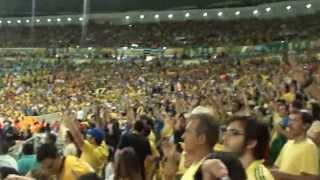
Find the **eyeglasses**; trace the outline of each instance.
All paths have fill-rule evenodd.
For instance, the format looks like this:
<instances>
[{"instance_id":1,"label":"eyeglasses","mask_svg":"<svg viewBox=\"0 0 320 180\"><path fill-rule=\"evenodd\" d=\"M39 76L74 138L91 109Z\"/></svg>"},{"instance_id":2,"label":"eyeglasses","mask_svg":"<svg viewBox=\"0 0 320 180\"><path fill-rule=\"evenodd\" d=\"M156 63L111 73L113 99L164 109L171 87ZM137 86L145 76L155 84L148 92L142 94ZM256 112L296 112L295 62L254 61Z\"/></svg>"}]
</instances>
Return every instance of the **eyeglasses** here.
<instances>
[{"instance_id":1,"label":"eyeglasses","mask_svg":"<svg viewBox=\"0 0 320 180\"><path fill-rule=\"evenodd\" d=\"M223 134L228 135L237 136L244 135L246 134L236 129L232 128L223 128L221 129Z\"/></svg>"}]
</instances>

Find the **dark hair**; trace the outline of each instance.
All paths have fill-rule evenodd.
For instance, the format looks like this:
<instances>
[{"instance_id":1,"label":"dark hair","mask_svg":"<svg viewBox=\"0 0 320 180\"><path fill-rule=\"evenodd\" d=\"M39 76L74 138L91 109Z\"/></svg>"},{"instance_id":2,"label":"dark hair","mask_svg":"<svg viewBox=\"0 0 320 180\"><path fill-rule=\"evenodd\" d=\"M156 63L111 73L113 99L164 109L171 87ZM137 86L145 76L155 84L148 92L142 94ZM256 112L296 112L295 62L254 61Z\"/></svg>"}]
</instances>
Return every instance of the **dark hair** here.
<instances>
[{"instance_id":1,"label":"dark hair","mask_svg":"<svg viewBox=\"0 0 320 180\"><path fill-rule=\"evenodd\" d=\"M299 110L303 108L303 103L299 100L295 100L291 103L292 107L293 107Z\"/></svg>"},{"instance_id":2,"label":"dark hair","mask_svg":"<svg viewBox=\"0 0 320 180\"><path fill-rule=\"evenodd\" d=\"M144 125L142 121L139 120L135 122L134 125L134 130L136 130L138 132L143 132L144 128Z\"/></svg>"},{"instance_id":3,"label":"dark hair","mask_svg":"<svg viewBox=\"0 0 320 180\"><path fill-rule=\"evenodd\" d=\"M101 180L101 178L95 173L89 173L82 175L78 178L76 179L79 180Z\"/></svg>"},{"instance_id":4,"label":"dark hair","mask_svg":"<svg viewBox=\"0 0 320 180\"><path fill-rule=\"evenodd\" d=\"M286 101L283 99L277 99L276 102L282 104L280 105L285 104L286 104Z\"/></svg>"},{"instance_id":5,"label":"dark hair","mask_svg":"<svg viewBox=\"0 0 320 180\"><path fill-rule=\"evenodd\" d=\"M286 83L285 82L284 87L286 93L290 92L290 85Z\"/></svg>"},{"instance_id":6,"label":"dark hair","mask_svg":"<svg viewBox=\"0 0 320 180\"><path fill-rule=\"evenodd\" d=\"M289 110L289 105L285 103L281 103L279 106L279 107L284 106L286 111L288 112Z\"/></svg>"},{"instance_id":7,"label":"dark hair","mask_svg":"<svg viewBox=\"0 0 320 180\"><path fill-rule=\"evenodd\" d=\"M24 144L22 151L24 155L30 155L34 154L34 148L33 144L29 143L25 143L27 144Z\"/></svg>"},{"instance_id":8,"label":"dark hair","mask_svg":"<svg viewBox=\"0 0 320 180\"><path fill-rule=\"evenodd\" d=\"M0 138L0 155L3 154L7 154L9 150L10 146L8 141L4 138Z\"/></svg>"},{"instance_id":9,"label":"dark hair","mask_svg":"<svg viewBox=\"0 0 320 180\"><path fill-rule=\"evenodd\" d=\"M50 141L46 143L50 143L55 144L56 143L56 139L57 139L56 135L52 133L47 133L47 140Z\"/></svg>"},{"instance_id":10,"label":"dark hair","mask_svg":"<svg viewBox=\"0 0 320 180\"><path fill-rule=\"evenodd\" d=\"M312 112L313 120L320 120L320 107L319 103L311 103L312 108Z\"/></svg>"},{"instance_id":11,"label":"dark hair","mask_svg":"<svg viewBox=\"0 0 320 180\"><path fill-rule=\"evenodd\" d=\"M153 128L154 125L153 120L153 119L148 116L144 115L141 115L140 118L140 120L144 122L148 125Z\"/></svg>"},{"instance_id":12,"label":"dark hair","mask_svg":"<svg viewBox=\"0 0 320 180\"><path fill-rule=\"evenodd\" d=\"M48 158L50 158L54 159L58 157L58 151L55 145L51 144L42 144L37 150L37 160L38 162L42 162L44 160Z\"/></svg>"},{"instance_id":13,"label":"dark hair","mask_svg":"<svg viewBox=\"0 0 320 180\"><path fill-rule=\"evenodd\" d=\"M121 150L118 151L115 160L115 168L114 173L115 171L114 178L115 180L119 180L123 178L125 178L129 180L143 180L143 172L142 168L144 168L140 166L139 158L134 149L130 147L126 147Z\"/></svg>"},{"instance_id":14,"label":"dark hair","mask_svg":"<svg viewBox=\"0 0 320 180\"><path fill-rule=\"evenodd\" d=\"M270 135L268 127L265 123L259 121L255 118L250 116L235 116L237 117L232 117L230 121L229 120L229 124L236 121L241 123L244 129L245 135L245 144L247 144L251 141L255 140L257 143L254 149L253 150L253 155L255 159L263 159L266 157L266 153L268 152L269 145Z\"/></svg>"},{"instance_id":15,"label":"dark hair","mask_svg":"<svg viewBox=\"0 0 320 180\"><path fill-rule=\"evenodd\" d=\"M203 134L204 134L207 142L207 145L211 148L216 144L219 138L219 125L217 120L212 116L208 114L202 113L198 113L200 114L194 114L189 117L191 118L189 119L198 121L198 123L196 131L198 135Z\"/></svg>"},{"instance_id":16,"label":"dark hair","mask_svg":"<svg viewBox=\"0 0 320 180\"><path fill-rule=\"evenodd\" d=\"M227 152L215 152L211 154L210 154L207 159L218 159L227 167L228 173L228 177L232 180L246 180L246 174L245 170L240 161L234 154ZM201 180L202 178L201 168L199 168L194 178L196 180Z\"/></svg>"},{"instance_id":17,"label":"dark hair","mask_svg":"<svg viewBox=\"0 0 320 180\"><path fill-rule=\"evenodd\" d=\"M6 167L0 167L0 179L5 179L8 175L12 174L19 175L19 173L14 168Z\"/></svg>"},{"instance_id":18,"label":"dark hair","mask_svg":"<svg viewBox=\"0 0 320 180\"><path fill-rule=\"evenodd\" d=\"M66 136L73 144L74 142L74 138L72 134L68 129L66 132Z\"/></svg>"},{"instance_id":19,"label":"dark hair","mask_svg":"<svg viewBox=\"0 0 320 180\"><path fill-rule=\"evenodd\" d=\"M310 126L313 122L313 118L311 114L307 112L303 111L299 111L298 113L301 117L303 121L304 124L310 124Z\"/></svg>"}]
</instances>

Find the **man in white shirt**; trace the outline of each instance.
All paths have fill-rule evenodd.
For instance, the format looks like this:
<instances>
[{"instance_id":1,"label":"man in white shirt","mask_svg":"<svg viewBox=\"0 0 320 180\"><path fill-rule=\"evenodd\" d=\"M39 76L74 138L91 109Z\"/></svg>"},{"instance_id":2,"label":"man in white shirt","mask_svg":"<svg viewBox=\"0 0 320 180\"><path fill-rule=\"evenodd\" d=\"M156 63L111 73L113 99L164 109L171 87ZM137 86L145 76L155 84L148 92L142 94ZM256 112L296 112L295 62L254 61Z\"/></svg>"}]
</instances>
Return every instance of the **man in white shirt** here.
<instances>
[{"instance_id":1,"label":"man in white shirt","mask_svg":"<svg viewBox=\"0 0 320 180\"><path fill-rule=\"evenodd\" d=\"M18 166L16 160L12 157L9 155L8 156L8 151L9 147L7 142L5 140L1 139L0 140L0 167L7 167L12 168L16 170L18 170Z\"/></svg>"}]
</instances>

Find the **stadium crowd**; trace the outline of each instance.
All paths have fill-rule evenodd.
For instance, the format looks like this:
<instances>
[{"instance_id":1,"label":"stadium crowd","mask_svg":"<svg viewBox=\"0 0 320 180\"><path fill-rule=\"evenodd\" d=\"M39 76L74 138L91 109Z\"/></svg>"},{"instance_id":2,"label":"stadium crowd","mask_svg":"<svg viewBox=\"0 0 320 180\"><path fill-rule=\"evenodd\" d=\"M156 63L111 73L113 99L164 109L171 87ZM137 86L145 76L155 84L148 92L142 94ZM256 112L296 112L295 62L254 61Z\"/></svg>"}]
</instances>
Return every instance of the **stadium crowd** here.
<instances>
[{"instance_id":1,"label":"stadium crowd","mask_svg":"<svg viewBox=\"0 0 320 180\"><path fill-rule=\"evenodd\" d=\"M290 51L279 55L281 59L271 62L261 57L237 61L219 61L219 55L215 61L187 64L182 61L153 61L107 62L91 61L85 64L63 59L42 61L38 60L14 60L1 62L0 81L0 178L8 180L49 180L53 179L66 180L170 180L178 179L187 180L199 179L210 180L221 179L244 180L297 180L320 180L320 103L320 70L315 51L298 53ZM319 27L317 15L276 21L245 20L238 22L192 22L149 24L138 24L131 27L96 25L89 26L88 40L96 46L121 46L127 43L135 42L149 47L167 45L177 46L204 45L255 44L280 40L293 40L319 38L317 31ZM59 27L34 27L32 40L35 46L48 47L54 41L61 41L67 44L77 44L80 36L80 27ZM29 28L15 29L11 27L0 29L8 36L0 36L2 46L9 47L18 45L31 47L27 34ZM179 44L177 37L184 37L186 43ZM49 120L47 114L54 118ZM13 153L18 149L18 154Z\"/></svg>"},{"instance_id":2,"label":"stadium crowd","mask_svg":"<svg viewBox=\"0 0 320 180\"><path fill-rule=\"evenodd\" d=\"M298 17L269 19L248 19L224 21L224 20L169 22L167 21L156 23L148 23L120 25L114 25L107 23L102 24L92 21L87 24L87 33L83 42L81 42L82 32L82 25L63 25L55 24L47 26L43 25L29 26L3 26L0 30L0 47L75 47L81 45L96 47L118 47L129 46L133 43L137 44L141 47L155 48L164 47L180 47L211 46L216 47L223 46L246 45L253 45L273 42L276 41L292 41L318 38L318 34L320 26L319 21L319 14Z\"/></svg>"}]
</instances>

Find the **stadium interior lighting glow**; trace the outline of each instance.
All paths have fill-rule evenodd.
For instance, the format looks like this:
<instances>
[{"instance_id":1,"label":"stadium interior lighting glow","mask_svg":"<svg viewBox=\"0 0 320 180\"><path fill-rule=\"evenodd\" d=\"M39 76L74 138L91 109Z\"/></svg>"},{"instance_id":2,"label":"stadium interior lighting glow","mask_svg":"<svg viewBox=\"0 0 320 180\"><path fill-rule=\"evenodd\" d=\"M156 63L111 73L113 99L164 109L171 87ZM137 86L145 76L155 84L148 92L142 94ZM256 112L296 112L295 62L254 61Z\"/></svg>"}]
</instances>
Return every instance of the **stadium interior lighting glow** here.
<instances>
[{"instance_id":1,"label":"stadium interior lighting glow","mask_svg":"<svg viewBox=\"0 0 320 180\"><path fill-rule=\"evenodd\" d=\"M153 17L156 19L159 19L159 14L157 14Z\"/></svg>"},{"instance_id":2,"label":"stadium interior lighting glow","mask_svg":"<svg viewBox=\"0 0 320 180\"><path fill-rule=\"evenodd\" d=\"M236 16L240 15L240 11L236 11L235 14Z\"/></svg>"},{"instance_id":3,"label":"stadium interior lighting glow","mask_svg":"<svg viewBox=\"0 0 320 180\"><path fill-rule=\"evenodd\" d=\"M218 15L219 16L221 17L223 14L223 12L219 12Z\"/></svg>"},{"instance_id":4,"label":"stadium interior lighting glow","mask_svg":"<svg viewBox=\"0 0 320 180\"><path fill-rule=\"evenodd\" d=\"M271 10L271 8L269 7L265 9L267 11L265 12L270 12Z\"/></svg>"},{"instance_id":5,"label":"stadium interior lighting glow","mask_svg":"<svg viewBox=\"0 0 320 180\"><path fill-rule=\"evenodd\" d=\"M290 5L285 8L288 10L290 10L292 7Z\"/></svg>"},{"instance_id":6,"label":"stadium interior lighting glow","mask_svg":"<svg viewBox=\"0 0 320 180\"><path fill-rule=\"evenodd\" d=\"M308 9L312 7L312 3L311 5L310 3L306 5L306 9L307 7Z\"/></svg>"},{"instance_id":7,"label":"stadium interior lighting glow","mask_svg":"<svg viewBox=\"0 0 320 180\"><path fill-rule=\"evenodd\" d=\"M53 21L49 18L49 19L46 20L49 22Z\"/></svg>"},{"instance_id":8,"label":"stadium interior lighting glow","mask_svg":"<svg viewBox=\"0 0 320 180\"><path fill-rule=\"evenodd\" d=\"M254 10L253 13L255 15L256 15L260 12L258 10Z\"/></svg>"},{"instance_id":9,"label":"stadium interior lighting glow","mask_svg":"<svg viewBox=\"0 0 320 180\"><path fill-rule=\"evenodd\" d=\"M144 19L145 16L142 14L141 16L140 14L140 19Z\"/></svg>"},{"instance_id":10,"label":"stadium interior lighting glow","mask_svg":"<svg viewBox=\"0 0 320 180\"><path fill-rule=\"evenodd\" d=\"M186 18L190 17L190 13L186 13L185 16Z\"/></svg>"},{"instance_id":11,"label":"stadium interior lighting glow","mask_svg":"<svg viewBox=\"0 0 320 180\"><path fill-rule=\"evenodd\" d=\"M130 16L125 16L125 19L128 20L130 19Z\"/></svg>"},{"instance_id":12,"label":"stadium interior lighting glow","mask_svg":"<svg viewBox=\"0 0 320 180\"><path fill-rule=\"evenodd\" d=\"M203 17L207 17L208 15L207 11L206 13L205 11L203 14Z\"/></svg>"},{"instance_id":13,"label":"stadium interior lighting glow","mask_svg":"<svg viewBox=\"0 0 320 180\"><path fill-rule=\"evenodd\" d=\"M70 18L67 18L67 21L70 21L68 22L72 21L72 18L68 17Z\"/></svg>"},{"instance_id":14,"label":"stadium interior lighting glow","mask_svg":"<svg viewBox=\"0 0 320 180\"><path fill-rule=\"evenodd\" d=\"M173 14L169 14L168 17L170 19L174 18L173 17Z\"/></svg>"}]
</instances>

